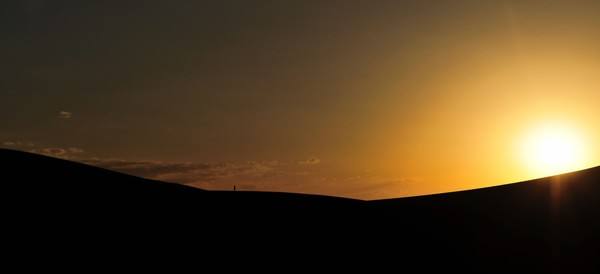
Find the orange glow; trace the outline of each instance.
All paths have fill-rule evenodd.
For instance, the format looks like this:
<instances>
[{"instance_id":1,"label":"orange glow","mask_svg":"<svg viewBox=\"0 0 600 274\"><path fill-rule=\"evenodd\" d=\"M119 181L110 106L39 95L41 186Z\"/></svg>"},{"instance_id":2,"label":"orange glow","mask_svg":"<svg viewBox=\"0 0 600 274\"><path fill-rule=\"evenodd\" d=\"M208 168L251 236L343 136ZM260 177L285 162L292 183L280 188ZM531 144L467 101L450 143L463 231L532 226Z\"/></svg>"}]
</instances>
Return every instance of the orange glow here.
<instances>
[{"instance_id":1,"label":"orange glow","mask_svg":"<svg viewBox=\"0 0 600 274\"><path fill-rule=\"evenodd\" d=\"M587 145L580 133L576 130L564 125L552 124L541 127L532 129L523 142L521 150L523 160L534 176L543 176L557 174L577 170L586 167L587 162L586 147Z\"/></svg>"}]
</instances>

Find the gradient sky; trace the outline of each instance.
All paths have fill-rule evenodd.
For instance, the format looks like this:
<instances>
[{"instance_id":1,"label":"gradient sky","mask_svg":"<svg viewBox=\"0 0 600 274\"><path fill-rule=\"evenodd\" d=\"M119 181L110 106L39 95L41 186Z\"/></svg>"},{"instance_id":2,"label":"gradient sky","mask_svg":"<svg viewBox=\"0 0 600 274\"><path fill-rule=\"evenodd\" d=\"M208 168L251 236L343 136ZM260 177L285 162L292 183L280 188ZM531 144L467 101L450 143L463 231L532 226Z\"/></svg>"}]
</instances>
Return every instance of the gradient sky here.
<instances>
[{"instance_id":1,"label":"gradient sky","mask_svg":"<svg viewBox=\"0 0 600 274\"><path fill-rule=\"evenodd\" d=\"M441 192L493 185L548 175L533 171L523 161L518 147L532 130L545 124L560 124L572 129L584 139L585 158L577 166L583 168L600 164L600 33L600 1L459 0L369 1L253 1L243 0L193 1L8 0L0 2L0 104L0 146L64 157L143 176L185 183L206 188L288 191L336 195L371 199Z\"/></svg>"}]
</instances>

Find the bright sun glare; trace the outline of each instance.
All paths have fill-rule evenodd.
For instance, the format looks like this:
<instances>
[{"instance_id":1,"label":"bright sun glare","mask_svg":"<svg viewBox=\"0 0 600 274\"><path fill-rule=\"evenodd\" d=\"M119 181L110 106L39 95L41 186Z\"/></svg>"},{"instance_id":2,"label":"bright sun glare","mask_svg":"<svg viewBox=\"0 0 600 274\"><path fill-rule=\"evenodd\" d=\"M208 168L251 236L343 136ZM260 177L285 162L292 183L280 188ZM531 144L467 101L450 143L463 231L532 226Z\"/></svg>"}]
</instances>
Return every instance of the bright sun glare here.
<instances>
[{"instance_id":1,"label":"bright sun glare","mask_svg":"<svg viewBox=\"0 0 600 274\"><path fill-rule=\"evenodd\" d=\"M550 175L578 170L585 166L584 143L580 134L575 130L571 128L559 125L552 125L533 129L525 140L523 149L522 150L525 162L536 176Z\"/></svg>"}]
</instances>

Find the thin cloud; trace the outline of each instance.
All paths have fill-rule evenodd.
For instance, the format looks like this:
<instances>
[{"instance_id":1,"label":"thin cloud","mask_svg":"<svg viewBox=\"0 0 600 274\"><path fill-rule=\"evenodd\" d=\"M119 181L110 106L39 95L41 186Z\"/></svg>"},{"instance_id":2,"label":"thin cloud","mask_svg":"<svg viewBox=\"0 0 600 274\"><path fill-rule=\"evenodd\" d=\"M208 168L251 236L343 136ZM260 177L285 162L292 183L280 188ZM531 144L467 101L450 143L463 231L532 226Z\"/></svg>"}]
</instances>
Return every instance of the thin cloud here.
<instances>
[{"instance_id":1,"label":"thin cloud","mask_svg":"<svg viewBox=\"0 0 600 274\"><path fill-rule=\"evenodd\" d=\"M239 190L273 191L321 194L368 199L390 198L413 194L416 187L422 183L420 178L397 178L381 177L366 171L362 173L352 174L344 174L326 173L316 170L314 166L320 164L321 160L315 157L296 162L274 161L252 161L244 162L210 163L170 162L97 158L93 158L81 148L73 147L38 147L31 148L16 148L27 151L79 162L123 173L156 180L183 184L210 190L223 190L232 189L234 185ZM1 144L15 145L27 143L14 141L6 141Z\"/></svg>"},{"instance_id":2,"label":"thin cloud","mask_svg":"<svg viewBox=\"0 0 600 274\"><path fill-rule=\"evenodd\" d=\"M79 148L73 147L68 148L67 150L69 153L78 154L84 153L84 150Z\"/></svg>"},{"instance_id":3,"label":"thin cloud","mask_svg":"<svg viewBox=\"0 0 600 274\"><path fill-rule=\"evenodd\" d=\"M33 153L40 154L52 157L67 159L72 160L78 160L80 155L86 152L82 149L73 147L67 148L51 147L47 147L49 148L30 149L29 152Z\"/></svg>"},{"instance_id":4,"label":"thin cloud","mask_svg":"<svg viewBox=\"0 0 600 274\"><path fill-rule=\"evenodd\" d=\"M177 182L187 184L215 181L222 179L230 179L235 178L239 179L258 178L267 177L271 174L276 173L276 169L272 162L223 163L214 163L210 164L206 163L199 164L195 163L160 162L156 161L131 161L115 159L88 159L81 162L92 165L116 171L147 178Z\"/></svg>"},{"instance_id":5,"label":"thin cloud","mask_svg":"<svg viewBox=\"0 0 600 274\"><path fill-rule=\"evenodd\" d=\"M300 161L297 163L300 165L317 165L321 163L321 160L318 158L311 158L306 160Z\"/></svg>"},{"instance_id":6,"label":"thin cloud","mask_svg":"<svg viewBox=\"0 0 600 274\"><path fill-rule=\"evenodd\" d=\"M2 146L7 147L14 148L18 149L35 147L35 144L31 142L19 141L9 141L11 140L2 142Z\"/></svg>"},{"instance_id":7,"label":"thin cloud","mask_svg":"<svg viewBox=\"0 0 600 274\"><path fill-rule=\"evenodd\" d=\"M60 111L58 115L59 118L62 119L71 119L73 117L73 113L72 112L64 111Z\"/></svg>"}]
</instances>

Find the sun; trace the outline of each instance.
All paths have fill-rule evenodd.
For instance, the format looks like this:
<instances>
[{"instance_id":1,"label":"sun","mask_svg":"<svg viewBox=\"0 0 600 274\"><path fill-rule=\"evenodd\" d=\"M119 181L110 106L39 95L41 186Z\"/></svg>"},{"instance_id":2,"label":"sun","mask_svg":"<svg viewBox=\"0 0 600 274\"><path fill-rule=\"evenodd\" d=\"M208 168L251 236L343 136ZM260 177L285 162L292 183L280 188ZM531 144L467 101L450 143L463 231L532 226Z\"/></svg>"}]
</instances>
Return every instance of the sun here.
<instances>
[{"instance_id":1,"label":"sun","mask_svg":"<svg viewBox=\"0 0 600 274\"><path fill-rule=\"evenodd\" d=\"M564 125L546 125L534 129L528 134L523 143L522 153L526 164L532 173L537 176L542 176L563 173L582 169L585 165L585 144L581 135L574 129Z\"/></svg>"}]
</instances>

